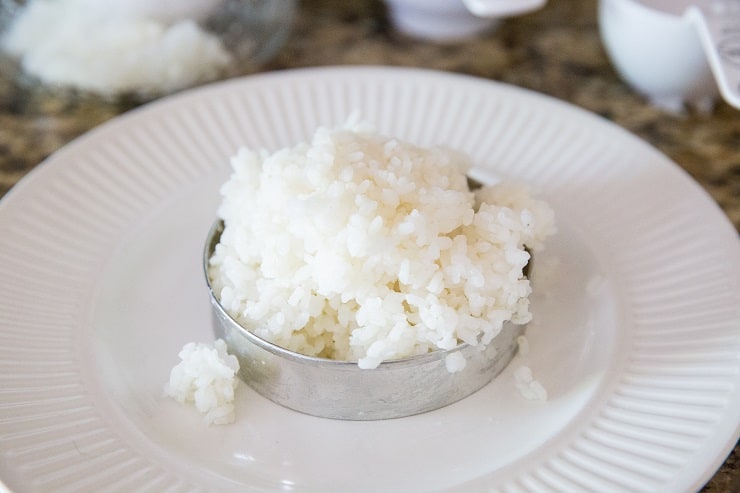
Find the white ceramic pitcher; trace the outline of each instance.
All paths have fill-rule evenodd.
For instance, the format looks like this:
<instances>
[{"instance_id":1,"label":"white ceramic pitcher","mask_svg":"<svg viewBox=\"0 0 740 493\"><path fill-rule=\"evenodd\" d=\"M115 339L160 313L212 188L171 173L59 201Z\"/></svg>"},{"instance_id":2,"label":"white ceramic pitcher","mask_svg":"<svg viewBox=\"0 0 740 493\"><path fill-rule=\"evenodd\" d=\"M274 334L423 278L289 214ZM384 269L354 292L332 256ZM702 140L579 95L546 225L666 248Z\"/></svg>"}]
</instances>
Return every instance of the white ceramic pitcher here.
<instances>
[{"instance_id":1,"label":"white ceramic pitcher","mask_svg":"<svg viewBox=\"0 0 740 493\"><path fill-rule=\"evenodd\" d=\"M720 94L730 105L740 108L740 0L600 0L598 21L604 46L617 71L626 82L658 106L670 111L681 111L687 105L709 111Z\"/></svg>"}]
</instances>

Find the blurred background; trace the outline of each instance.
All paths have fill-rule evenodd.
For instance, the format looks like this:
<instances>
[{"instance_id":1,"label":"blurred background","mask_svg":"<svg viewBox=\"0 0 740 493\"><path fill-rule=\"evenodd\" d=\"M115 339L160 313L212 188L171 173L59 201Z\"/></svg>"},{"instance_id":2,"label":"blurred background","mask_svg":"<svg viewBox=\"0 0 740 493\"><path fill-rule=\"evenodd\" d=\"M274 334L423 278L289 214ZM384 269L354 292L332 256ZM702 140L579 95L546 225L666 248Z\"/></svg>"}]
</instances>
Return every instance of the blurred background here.
<instances>
[{"instance_id":1,"label":"blurred background","mask_svg":"<svg viewBox=\"0 0 740 493\"><path fill-rule=\"evenodd\" d=\"M53 152L90 129L122 113L158 98L218 79L293 68L334 65L372 65L421 67L471 75L519 86L561 99L608 119L649 142L683 168L714 198L736 227L740 229L740 111L723 100L713 87L706 92L655 97L630 80L606 44L599 16L607 9L621 8L610 0L554 0L513 16L469 23L470 19L456 19L453 12L416 14L420 5L449 4L443 0L281 0L259 1L233 0L88 0L16 1L0 0L0 30L3 34L3 53L0 57L0 198ZM737 447L703 491L712 493L740 491ZM128 55L111 57L111 50L121 50ZM458 15L463 5L455 0Z\"/></svg>"}]
</instances>

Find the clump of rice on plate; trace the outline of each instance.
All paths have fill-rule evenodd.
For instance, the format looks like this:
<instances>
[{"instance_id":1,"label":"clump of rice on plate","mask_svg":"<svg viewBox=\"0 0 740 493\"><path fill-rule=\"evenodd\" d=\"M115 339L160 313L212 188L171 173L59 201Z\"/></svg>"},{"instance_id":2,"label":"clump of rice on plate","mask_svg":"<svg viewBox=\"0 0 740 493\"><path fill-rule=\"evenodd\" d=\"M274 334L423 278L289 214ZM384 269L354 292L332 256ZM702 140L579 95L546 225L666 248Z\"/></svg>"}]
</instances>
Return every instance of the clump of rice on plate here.
<instances>
[{"instance_id":1,"label":"clump of rice on plate","mask_svg":"<svg viewBox=\"0 0 740 493\"><path fill-rule=\"evenodd\" d=\"M353 119L338 128L319 127L310 141L274 152L241 149L232 159L233 174L221 189L223 199L218 212L225 226L207 267L211 286L221 305L235 320L261 338L298 353L330 359L356 361L361 369L371 369L386 361L454 347L462 343L484 347L500 332L504 323L526 324L531 318L528 297L532 289L524 271L530 259L530 251L537 251L555 230L553 212L545 202L532 197L524 187L503 182L471 191L466 174L473 167L469 156L445 147L423 148L376 132L370 125ZM447 367L456 370L465 362L451 361Z\"/></svg>"},{"instance_id":2,"label":"clump of rice on plate","mask_svg":"<svg viewBox=\"0 0 740 493\"><path fill-rule=\"evenodd\" d=\"M208 424L228 424L235 420L234 398L238 380L236 376L239 370L239 363L235 356L228 354L226 343L219 338L212 344L190 342L185 345L179 353L180 362L172 368L169 379L165 386L165 394L182 404L191 404L201 413Z\"/></svg>"}]
</instances>

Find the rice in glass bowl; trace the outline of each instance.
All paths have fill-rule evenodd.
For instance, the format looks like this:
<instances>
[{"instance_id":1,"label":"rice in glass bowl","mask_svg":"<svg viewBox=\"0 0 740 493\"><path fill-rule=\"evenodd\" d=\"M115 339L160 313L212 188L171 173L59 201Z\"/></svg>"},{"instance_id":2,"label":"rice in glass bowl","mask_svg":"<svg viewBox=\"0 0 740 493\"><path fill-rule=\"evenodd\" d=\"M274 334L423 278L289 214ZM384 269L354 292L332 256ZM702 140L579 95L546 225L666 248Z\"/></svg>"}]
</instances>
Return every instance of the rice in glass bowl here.
<instances>
[{"instance_id":1,"label":"rice in glass bowl","mask_svg":"<svg viewBox=\"0 0 740 493\"><path fill-rule=\"evenodd\" d=\"M0 65L3 75L25 87L50 89L61 93L76 92L112 99L125 98L143 101L208 82L250 73L275 55L289 35L296 6L296 0L164 0L153 2L145 0L4 0L0 4Z\"/></svg>"}]
</instances>

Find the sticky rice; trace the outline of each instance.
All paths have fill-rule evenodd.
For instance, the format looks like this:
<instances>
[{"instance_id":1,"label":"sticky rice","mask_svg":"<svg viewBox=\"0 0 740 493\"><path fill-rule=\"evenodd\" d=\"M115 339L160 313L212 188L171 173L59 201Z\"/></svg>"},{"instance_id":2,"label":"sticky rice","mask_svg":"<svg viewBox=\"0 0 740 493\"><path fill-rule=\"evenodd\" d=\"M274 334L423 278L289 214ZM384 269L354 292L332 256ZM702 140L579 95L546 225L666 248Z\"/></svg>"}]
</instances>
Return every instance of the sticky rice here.
<instances>
[{"instance_id":1,"label":"sticky rice","mask_svg":"<svg viewBox=\"0 0 740 493\"><path fill-rule=\"evenodd\" d=\"M231 424L235 418L234 400L238 379L239 363L235 356L228 354L226 342L218 338L213 344L197 343L187 343L178 354L180 362L172 368L169 379L165 386L165 394L183 404L191 404L201 413L208 424Z\"/></svg>"},{"instance_id":2,"label":"sticky rice","mask_svg":"<svg viewBox=\"0 0 740 493\"><path fill-rule=\"evenodd\" d=\"M209 263L208 273L213 290L224 309L244 327L272 343L305 355L357 362L361 368L372 369L384 361L450 348L463 343L483 347L499 334L504 323L526 324L531 318L528 297L532 289L524 271L532 251L537 252L555 229L552 209L521 186L502 182L471 191L466 176L473 163L466 154L444 147L425 148L377 133L370 125L353 120L337 128L318 128L310 141L272 153L262 150L242 149L230 160L234 172L221 189L222 202L217 212L225 227ZM447 362L450 371L458 371L464 363L453 359Z\"/></svg>"},{"instance_id":3,"label":"sticky rice","mask_svg":"<svg viewBox=\"0 0 740 493\"><path fill-rule=\"evenodd\" d=\"M24 6L13 23L0 39L0 50L19 60L24 71L48 84L69 86L110 96L127 92L151 95L174 91L219 77L234 60L218 37L201 28L196 22L187 18L165 20L146 15L147 11L159 11L153 4L147 8L144 2L135 2L127 9L123 8L126 2L120 0L113 5L109 1L101 2L86 0L56 0L52 1L30 0Z\"/></svg>"}]
</instances>

